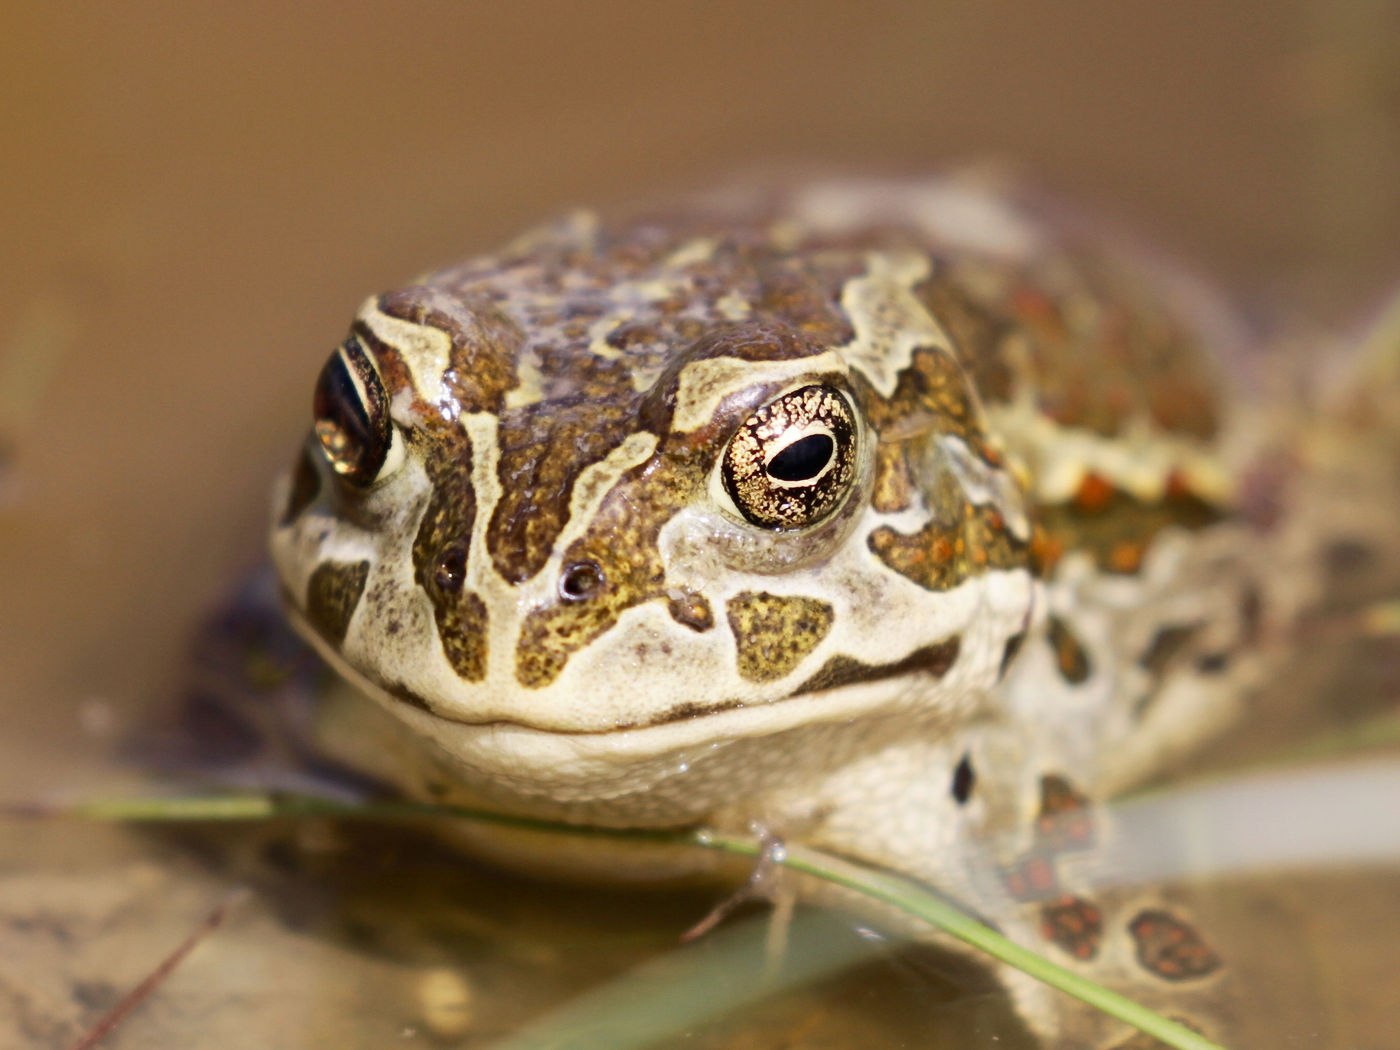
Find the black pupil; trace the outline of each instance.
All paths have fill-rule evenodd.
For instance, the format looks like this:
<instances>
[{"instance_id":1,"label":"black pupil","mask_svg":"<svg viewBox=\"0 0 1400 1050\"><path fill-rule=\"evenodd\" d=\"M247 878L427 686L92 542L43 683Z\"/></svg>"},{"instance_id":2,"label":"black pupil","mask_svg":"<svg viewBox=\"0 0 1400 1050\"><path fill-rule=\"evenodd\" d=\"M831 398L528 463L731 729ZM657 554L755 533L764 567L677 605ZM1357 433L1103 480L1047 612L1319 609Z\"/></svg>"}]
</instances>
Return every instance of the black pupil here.
<instances>
[{"instance_id":1,"label":"black pupil","mask_svg":"<svg viewBox=\"0 0 1400 1050\"><path fill-rule=\"evenodd\" d=\"M830 461L834 451L834 440L829 434L812 434L793 442L772 458L767 465L767 473L776 480L788 482L809 481L817 477Z\"/></svg>"}]
</instances>

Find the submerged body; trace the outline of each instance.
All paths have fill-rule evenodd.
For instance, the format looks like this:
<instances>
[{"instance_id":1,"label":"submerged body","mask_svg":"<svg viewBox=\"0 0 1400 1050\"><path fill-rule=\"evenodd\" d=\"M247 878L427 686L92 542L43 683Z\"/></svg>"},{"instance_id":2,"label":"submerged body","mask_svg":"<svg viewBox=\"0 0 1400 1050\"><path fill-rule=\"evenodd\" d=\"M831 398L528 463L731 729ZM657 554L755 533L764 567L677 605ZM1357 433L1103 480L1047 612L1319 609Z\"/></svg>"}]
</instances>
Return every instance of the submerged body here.
<instances>
[{"instance_id":1,"label":"submerged body","mask_svg":"<svg viewBox=\"0 0 1400 1050\"><path fill-rule=\"evenodd\" d=\"M1247 709L1254 681L1311 587L1288 488L1270 475L1259 421L1238 416L1220 360L1239 349L1228 320L1187 287L1073 229L957 181L826 183L716 198L610 226L584 214L366 304L317 384L315 432L277 500L272 550L292 618L366 699L328 707L323 745L418 796L605 826L763 828L920 878L1042 951L1209 1029L1219 1005L1220 960L1184 915L1153 899L1078 884L1074 858L1108 831L1094 803L1146 777ZM1021 987L1017 997L1036 1030L1069 1046L1111 1044L1124 1036L1081 1009ZM669 858L555 858L555 866L601 865L622 876L662 871ZM482 844L497 853L541 847L500 841Z\"/></svg>"}]
</instances>

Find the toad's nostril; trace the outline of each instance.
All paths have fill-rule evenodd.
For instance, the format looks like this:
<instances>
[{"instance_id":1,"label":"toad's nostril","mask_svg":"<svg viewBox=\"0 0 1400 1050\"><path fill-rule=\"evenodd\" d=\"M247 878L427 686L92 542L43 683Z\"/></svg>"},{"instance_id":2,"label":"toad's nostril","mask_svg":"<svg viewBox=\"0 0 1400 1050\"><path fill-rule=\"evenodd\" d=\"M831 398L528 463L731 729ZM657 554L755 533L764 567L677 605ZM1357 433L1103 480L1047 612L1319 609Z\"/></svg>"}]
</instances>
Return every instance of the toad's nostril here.
<instances>
[{"instance_id":1,"label":"toad's nostril","mask_svg":"<svg viewBox=\"0 0 1400 1050\"><path fill-rule=\"evenodd\" d=\"M442 593L455 593L461 590L465 577L467 553L464 547L455 544L444 548L438 557L434 577L436 584Z\"/></svg>"},{"instance_id":2,"label":"toad's nostril","mask_svg":"<svg viewBox=\"0 0 1400 1050\"><path fill-rule=\"evenodd\" d=\"M589 598L600 590L604 583L604 578L601 568L593 561L579 561L566 566L559 582L559 594L565 601L579 601Z\"/></svg>"}]
</instances>

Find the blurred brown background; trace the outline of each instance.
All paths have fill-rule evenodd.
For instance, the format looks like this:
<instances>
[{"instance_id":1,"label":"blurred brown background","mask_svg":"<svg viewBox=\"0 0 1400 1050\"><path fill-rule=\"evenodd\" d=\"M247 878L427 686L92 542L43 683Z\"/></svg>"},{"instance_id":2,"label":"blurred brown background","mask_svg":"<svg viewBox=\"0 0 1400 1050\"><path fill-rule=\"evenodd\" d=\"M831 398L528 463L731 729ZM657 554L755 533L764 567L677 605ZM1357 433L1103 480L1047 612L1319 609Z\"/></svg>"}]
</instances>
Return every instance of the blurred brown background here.
<instances>
[{"instance_id":1,"label":"blurred brown background","mask_svg":"<svg viewBox=\"0 0 1400 1050\"><path fill-rule=\"evenodd\" d=\"M614 202L782 161L905 170L985 155L1010 160L1062 192L1107 210L1267 308L1302 309L1341 324L1374 303L1400 271L1400 14L1395 3L981 0L934 3L615 3L198 4L142 1L116 5L8 4L0 37L0 205L5 216L0 285L0 657L0 787L29 791L84 783L83 763L133 708L166 690L190 622L259 551L268 481L300 439L315 371L363 295L494 241L567 204Z\"/></svg>"}]
</instances>

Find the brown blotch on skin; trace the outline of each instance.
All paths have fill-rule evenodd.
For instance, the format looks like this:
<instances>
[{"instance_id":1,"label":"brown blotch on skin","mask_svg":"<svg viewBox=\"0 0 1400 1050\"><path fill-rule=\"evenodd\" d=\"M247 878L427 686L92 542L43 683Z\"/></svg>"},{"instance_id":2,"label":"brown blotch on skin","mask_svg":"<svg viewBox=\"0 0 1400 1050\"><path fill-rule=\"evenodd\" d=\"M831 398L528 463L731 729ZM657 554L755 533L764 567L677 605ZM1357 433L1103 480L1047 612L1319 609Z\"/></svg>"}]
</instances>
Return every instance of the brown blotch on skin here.
<instances>
[{"instance_id":1,"label":"brown blotch on skin","mask_svg":"<svg viewBox=\"0 0 1400 1050\"><path fill-rule=\"evenodd\" d=\"M736 661L739 674L749 681L762 682L776 680L790 673L827 635L834 621L834 609L829 603L814 598L781 596L763 592L743 592L730 600L726 607L727 618L737 649Z\"/></svg>"},{"instance_id":2,"label":"brown blotch on skin","mask_svg":"<svg viewBox=\"0 0 1400 1050\"><path fill-rule=\"evenodd\" d=\"M351 619L363 592L369 571L369 561L351 563L326 561L317 566L309 580L305 607L307 620L322 636L336 646L343 642Z\"/></svg>"},{"instance_id":3,"label":"brown blotch on skin","mask_svg":"<svg viewBox=\"0 0 1400 1050\"><path fill-rule=\"evenodd\" d=\"M714 625L713 611L704 596L694 591L683 591L669 594L667 604L668 612L675 621L698 632L709 631Z\"/></svg>"},{"instance_id":4,"label":"brown blotch on skin","mask_svg":"<svg viewBox=\"0 0 1400 1050\"><path fill-rule=\"evenodd\" d=\"M1041 906L1040 921L1042 936L1076 959L1086 961L1096 957L1102 941L1103 917L1099 908L1090 902L1067 893Z\"/></svg>"},{"instance_id":5,"label":"brown blotch on skin","mask_svg":"<svg viewBox=\"0 0 1400 1050\"><path fill-rule=\"evenodd\" d=\"M1163 909L1145 909L1132 918L1128 928L1136 946L1137 959L1143 967L1166 981L1183 981L1203 978L1218 970L1222 964L1221 959L1192 926L1180 918Z\"/></svg>"},{"instance_id":6,"label":"brown blotch on skin","mask_svg":"<svg viewBox=\"0 0 1400 1050\"><path fill-rule=\"evenodd\" d=\"M1078 685L1087 680L1092 672L1091 661L1083 645L1065 621L1059 617L1053 615L1047 618L1047 637L1055 653L1057 668L1064 679L1072 684Z\"/></svg>"},{"instance_id":7,"label":"brown blotch on skin","mask_svg":"<svg viewBox=\"0 0 1400 1050\"><path fill-rule=\"evenodd\" d=\"M1096 841L1090 804L1087 797L1072 786L1068 779L1058 774L1048 774L1041 777L1040 784L1041 801L1034 832L1038 850L1060 853L1091 848Z\"/></svg>"},{"instance_id":8,"label":"brown blotch on skin","mask_svg":"<svg viewBox=\"0 0 1400 1050\"><path fill-rule=\"evenodd\" d=\"M455 672L466 681L476 682L484 679L486 673L488 612L484 603L476 593L462 592L459 603L435 608L435 616L445 656Z\"/></svg>"},{"instance_id":9,"label":"brown blotch on skin","mask_svg":"<svg viewBox=\"0 0 1400 1050\"><path fill-rule=\"evenodd\" d=\"M763 271L761 292L754 306L759 313L774 315L824 345L841 345L854 338L854 330L838 306L841 286L863 268L863 261L847 260L829 273L821 273L815 262L808 260L806 269L790 267L772 267Z\"/></svg>"},{"instance_id":10,"label":"brown blotch on skin","mask_svg":"<svg viewBox=\"0 0 1400 1050\"><path fill-rule=\"evenodd\" d=\"M1001 867L999 873L1006 891L1017 900L1026 901L1043 900L1056 891L1058 877L1051 858L1039 853L1032 852L1015 863Z\"/></svg>"},{"instance_id":11,"label":"brown blotch on skin","mask_svg":"<svg viewBox=\"0 0 1400 1050\"><path fill-rule=\"evenodd\" d=\"M421 710L430 712L431 708L423 698L410 690L401 683L395 682L391 683L381 683L382 688L391 696L397 700L411 707Z\"/></svg>"},{"instance_id":12,"label":"brown blotch on skin","mask_svg":"<svg viewBox=\"0 0 1400 1050\"><path fill-rule=\"evenodd\" d=\"M642 322L623 322L606 335L605 342L611 347L621 350L629 350L636 347L649 345L661 342L664 338L664 333L659 325Z\"/></svg>"},{"instance_id":13,"label":"brown blotch on skin","mask_svg":"<svg viewBox=\"0 0 1400 1050\"><path fill-rule=\"evenodd\" d=\"M1013 376L1004 354L1004 341L1012 328L1007 318L975 299L954 281L937 274L919 289L923 302L951 338L960 361L971 377L982 401L1002 403L1010 400L1013 393Z\"/></svg>"},{"instance_id":14,"label":"brown blotch on skin","mask_svg":"<svg viewBox=\"0 0 1400 1050\"><path fill-rule=\"evenodd\" d=\"M955 636L945 641L918 648L902 659L888 664L872 665L843 654L830 657L814 675L795 690L793 695L816 692L908 674L921 673L937 678L944 676L956 662L960 648L960 638Z\"/></svg>"},{"instance_id":15,"label":"brown blotch on skin","mask_svg":"<svg viewBox=\"0 0 1400 1050\"><path fill-rule=\"evenodd\" d=\"M549 559L558 536L568 522L573 488L584 468L605 458L633 431L634 422L629 405L590 399L567 405L545 402L510 411L502 418L498 432L500 449L497 471L503 492L488 525L486 543L496 570L510 583L521 583L533 577Z\"/></svg>"},{"instance_id":16,"label":"brown blotch on skin","mask_svg":"<svg viewBox=\"0 0 1400 1050\"><path fill-rule=\"evenodd\" d=\"M279 520L281 526L288 526L308 507L314 502L320 492L321 484L319 471L308 448L303 447L294 467L286 505Z\"/></svg>"},{"instance_id":17,"label":"brown blotch on skin","mask_svg":"<svg viewBox=\"0 0 1400 1050\"><path fill-rule=\"evenodd\" d=\"M1023 630L1009 637L1005 643L998 673L998 679L1004 678L1020 651L1027 637L1027 632Z\"/></svg>"},{"instance_id":18,"label":"brown blotch on skin","mask_svg":"<svg viewBox=\"0 0 1400 1050\"><path fill-rule=\"evenodd\" d=\"M1155 633L1148 647L1138 659L1139 666L1155 675L1161 675L1188 645L1201 628L1199 623L1163 627Z\"/></svg>"},{"instance_id":19,"label":"brown blotch on skin","mask_svg":"<svg viewBox=\"0 0 1400 1050\"><path fill-rule=\"evenodd\" d=\"M693 702L687 702L674 706L646 724L650 726L679 722L741 708L745 706L741 701L732 700L708 704L701 704Z\"/></svg>"},{"instance_id":20,"label":"brown blotch on skin","mask_svg":"<svg viewBox=\"0 0 1400 1050\"><path fill-rule=\"evenodd\" d=\"M461 589L466 563L459 565L460 571L444 572L444 553L463 551L476 518L476 497L471 483L472 453L466 434L457 428L444 428L438 435L437 453L424 461L434 488L412 548L415 580L432 602L437 630L447 660L459 676L468 681L480 681L485 677L487 656L487 609L478 595Z\"/></svg>"}]
</instances>

